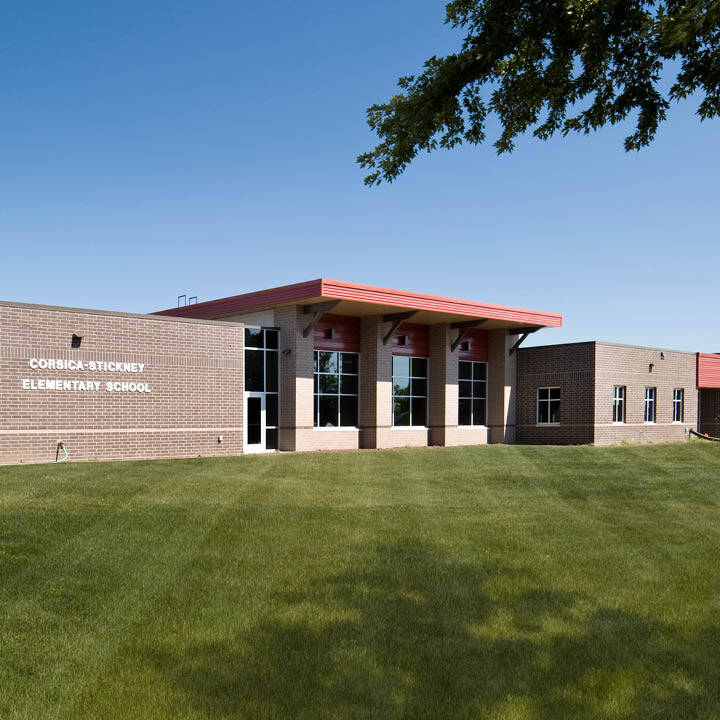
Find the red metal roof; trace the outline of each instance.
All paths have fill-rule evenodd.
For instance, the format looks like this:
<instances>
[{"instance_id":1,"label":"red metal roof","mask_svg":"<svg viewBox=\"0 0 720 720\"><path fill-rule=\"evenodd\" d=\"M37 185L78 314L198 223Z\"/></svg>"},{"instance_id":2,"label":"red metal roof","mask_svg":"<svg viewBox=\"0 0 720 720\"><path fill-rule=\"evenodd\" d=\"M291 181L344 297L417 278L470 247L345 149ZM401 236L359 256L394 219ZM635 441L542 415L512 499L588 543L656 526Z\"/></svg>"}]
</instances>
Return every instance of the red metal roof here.
<instances>
[{"instance_id":1,"label":"red metal roof","mask_svg":"<svg viewBox=\"0 0 720 720\"><path fill-rule=\"evenodd\" d=\"M210 319L215 319L234 314L250 312L291 304L301 304L335 299L358 305L375 305L390 308L424 311L475 318L485 318L532 326L561 327L563 322L561 314L451 298L325 279L324 278L200 303L194 305L160 311L154 314Z\"/></svg>"},{"instance_id":2,"label":"red metal roof","mask_svg":"<svg viewBox=\"0 0 720 720\"><path fill-rule=\"evenodd\" d=\"M698 353L697 360L697 378L698 388L720 388L720 354L716 354Z\"/></svg>"}]
</instances>

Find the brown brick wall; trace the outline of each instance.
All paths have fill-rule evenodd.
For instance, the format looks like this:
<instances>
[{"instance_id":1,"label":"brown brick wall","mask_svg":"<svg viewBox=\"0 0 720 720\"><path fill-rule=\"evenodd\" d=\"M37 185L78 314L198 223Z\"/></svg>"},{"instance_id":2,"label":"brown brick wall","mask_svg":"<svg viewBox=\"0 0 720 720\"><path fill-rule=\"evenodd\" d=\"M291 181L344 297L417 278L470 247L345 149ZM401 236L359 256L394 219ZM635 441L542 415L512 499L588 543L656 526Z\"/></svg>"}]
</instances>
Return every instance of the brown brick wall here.
<instances>
[{"instance_id":1,"label":"brown brick wall","mask_svg":"<svg viewBox=\"0 0 720 720\"><path fill-rule=\"evenodd\" d=\"M517 442L524 444L579 444L592 443L594 439L593 416L594 388L594 342L550 346L522 348L517 352L517 389L516 398ZM561 387L560 421L559 425L540 425L536 424L537 402L537 390L541 387Z\"/></svg>"},{"instance_id":2,"label":"brown brick wall","mask_svg":"<svg viewBox=\"0 0 720 720\"><path fill-rule=\"evenodd\" d=\"M47 462L54 460L58 439L66 444L72 460L183 457L206 455L232 455L242 453L243 327L234 324L5 303L0 306L0 463ZM121 373L108 371L31 369L28 363L31 358L145 363L143 373ZM100 381L99 391L22 389L22 379ZM140 382L149 384L150 393L106 392L105 382ZM71 337L74 333L82 336L81 348L71 349Z\"/></svg>"},{"instance_id":3,"label":"brown brick wall","mask_svg":"<svg viewBox=\"0 0 720 720\"><path fill-rule=\"evenodd\" d=\"M518 442L532 444L563 444L592 443L604 445L622 442L672 442L686 440L688 428L695 428L698 411L694 354L608 343L590 342L520 349L518 353ZM536 399L537 387L561 387L560 424L547 426L536 424ZM626 386L626 422L618 425L612 422L613 389L616 384ZM657 387L657 414L655 424L643 423L645 387ZM672 423L673 388L683 388L685 392L684 423Z\"/></svg>"},{"instance_id":4,"label":"brown brick wall","mask_svg":"<svg viewBox=\"0 0 720 720\"><path fill-rule=\"evenodd\" d=\"M626 441L634 443L659 442L677 442L686 440L688 428L696 428L698 412L696 382L696 354L690 353L596 342L595 440L596 444L603 445ZM615 385L626 385L626 423L616 425L612 424L612 407L613 389ZM656 424L644 424L644 405L645 387L657 387ZM685 397L684 424L672 423L672 401L674 388L683 388Z\"/></svg>"},{"instance_id":5,"label":"brown brick wall","mask_svg":"<svg viewBox=\"0 0 720 720\"><path fill-rule=\"evenodd\" d=\"M698 432L705 433L714 437L720 437L720 389L714 388L712 389L704 388L699 390L699 413Z\"/></svg>"}]
</instances>

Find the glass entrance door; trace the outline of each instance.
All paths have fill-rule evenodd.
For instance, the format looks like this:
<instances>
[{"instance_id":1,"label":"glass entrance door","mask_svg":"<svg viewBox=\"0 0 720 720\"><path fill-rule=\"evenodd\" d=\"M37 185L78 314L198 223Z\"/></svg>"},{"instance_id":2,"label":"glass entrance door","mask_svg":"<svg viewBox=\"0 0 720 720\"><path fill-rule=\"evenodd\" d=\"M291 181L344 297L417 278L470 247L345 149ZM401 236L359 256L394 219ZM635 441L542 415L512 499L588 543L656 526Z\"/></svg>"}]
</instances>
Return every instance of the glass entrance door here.
<instances>
[{"instance_id":1,"label":"glass entrance door","mask_svg":"<svg viewBox=\"0 0 720 720\"><path fill-rule=\"evenodd\" d=\"M245 393L245 452L264 452L266 449L266 401L264 393Z\"/></svg>"}]
</instances>

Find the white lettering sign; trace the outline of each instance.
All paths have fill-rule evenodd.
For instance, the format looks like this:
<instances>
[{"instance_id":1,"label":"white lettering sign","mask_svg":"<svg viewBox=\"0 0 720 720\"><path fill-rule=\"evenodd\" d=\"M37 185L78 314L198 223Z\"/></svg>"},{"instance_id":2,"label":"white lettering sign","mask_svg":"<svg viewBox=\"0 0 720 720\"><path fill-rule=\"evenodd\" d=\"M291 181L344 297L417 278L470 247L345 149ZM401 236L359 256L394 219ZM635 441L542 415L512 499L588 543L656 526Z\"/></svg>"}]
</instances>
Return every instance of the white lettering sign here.
<instances>
[{"instance_id":1,"label":"white lettering sign","mask_svg":"<svg viewBox=\"0 0 720 720\"><path fill-rule=\"evenodd\" d=\"M69 370L78 371L105 372L130 373L144 373L145 363L129 362L92 360L83 362L83 360L65 359L31 358L28 363L31 369Z\"/></svg>"},{"instance_id":2,"label":"white lettering sign","mask_svg":"<svg viewBox=\"0 0 720 720\"><path fill-rule=\"evenodd\" d=\"M29 378L22 378L21 383L22 390L43 390L79 392L144 393L150 393L151 389L147 382L102 382L98 380L75 379ZM122 373L136 374L144 372L145 363L97 360L86 361L71 359L37 358L30 358L27 365L33 370L60 370L68 371Z\"/></svg>"}]
</instances>

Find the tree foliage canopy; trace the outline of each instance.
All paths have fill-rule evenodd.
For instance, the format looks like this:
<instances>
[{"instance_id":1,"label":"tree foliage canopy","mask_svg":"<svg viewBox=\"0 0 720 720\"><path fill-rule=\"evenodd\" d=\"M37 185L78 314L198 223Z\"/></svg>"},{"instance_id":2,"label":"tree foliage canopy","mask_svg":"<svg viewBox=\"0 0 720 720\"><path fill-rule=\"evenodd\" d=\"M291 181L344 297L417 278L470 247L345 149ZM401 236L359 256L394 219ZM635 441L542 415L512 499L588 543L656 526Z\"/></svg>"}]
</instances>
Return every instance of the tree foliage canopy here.
<instances>
[{"instance_id":1,"label":"tree foliage canopy","mask_svg":"<svg viewBox=\"0 0 720 720\"><path fill-rule=\"evenodd\" d=\"M556 133L588 132L637 114L634 131L625 139L625 150L639 149L651 142L673 99L682 100L697 92L701 98L697 113L702 120L720 114L720 0L645 2L641 0L453 0L446 6L446 22L467 32L460 50L455 54L427 59L422 74L399 78L400 94L368 109L368 123L381 139L375 149L358 157L359 164L370 171L364 182L369 185L394 180L421 150L452 147L465 141L474 144L484 142L487 114L495 112L503 129L494 145L499 154L512 151L515 137L532 128L533 135L544 140ZM677 61L677 74L668 89L661 89L661 75L666 61Z\"/></svg>"}]
</instances>

